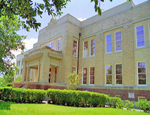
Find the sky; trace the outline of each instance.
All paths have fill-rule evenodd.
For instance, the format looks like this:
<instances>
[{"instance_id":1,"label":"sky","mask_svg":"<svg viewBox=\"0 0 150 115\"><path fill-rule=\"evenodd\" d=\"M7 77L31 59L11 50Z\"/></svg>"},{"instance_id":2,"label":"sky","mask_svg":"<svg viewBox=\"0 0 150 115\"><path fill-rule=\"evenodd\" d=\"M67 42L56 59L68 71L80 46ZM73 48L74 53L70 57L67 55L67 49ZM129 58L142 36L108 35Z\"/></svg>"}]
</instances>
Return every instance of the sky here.
<instances>
[{"instance_id":1,"label":"sky","mask_svg":"<svg viewBox=\"0 0 150 115\"><path fill-rule=\"evenodd\" d=\"M69 13L70 14L75 17L82 21L95 15L97 15L97 12L94 11L94 3L89 1L92 1L90 0L70 0L72 1L68 3L66 7L67 8L62 9L63 14L62 15L57 17L56 19L58 19ZM33 46L33 44L37 42L39 30L40 30L45 27L47 26L50 21L52 17L47 15L47 13L44 13L42 16L42 18L38 17L36 18L38 22L42 23L41 24L41 27L36 31L38 32L34 31L36 30L30 29L30 32L26 32L26 30L24 29L19 31L18 34L22 35L26 35L28 39L24 40L26 49L27 50L31 49ZM105 2L102 2L101 5L102 12L103 12L114 7L119 5L127 1L128 0L113 0L113 2L110 2L110 0L105 0ZM133 0L134 4L137 5L143 2L148 1L146 0ZM13 53L16 55L20 54L20 52L22 51L18 51ZM42 0L38 0L40 2L42 2ZM35 1L36 1L36 0L32 0Z\"/></svg>"}]
</instances>

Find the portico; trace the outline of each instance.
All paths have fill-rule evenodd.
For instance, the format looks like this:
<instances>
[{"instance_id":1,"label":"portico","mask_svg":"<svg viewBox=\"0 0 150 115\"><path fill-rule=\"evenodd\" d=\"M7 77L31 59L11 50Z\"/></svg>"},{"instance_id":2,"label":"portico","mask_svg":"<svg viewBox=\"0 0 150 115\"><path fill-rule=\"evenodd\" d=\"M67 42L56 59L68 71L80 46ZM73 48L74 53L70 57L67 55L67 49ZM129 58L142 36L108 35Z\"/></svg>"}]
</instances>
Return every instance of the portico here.
<instances>
[{"instance_id":1,"label":"portico","mask_svg":"<svg viewBox=\"0 0 150 115\"><path fill-rule=\"evenodd\" d=\"M60 51L56 51L46 46L47 47L43 47L43 48L31 51L29 54L26 54L24 60L23 58L24 64L23 77L23 81L27 82L44 83L57 83L57 78L59 74L60 70L59 68L60 68L62 60L62 52Z\"/></svg>"}]
</instances>

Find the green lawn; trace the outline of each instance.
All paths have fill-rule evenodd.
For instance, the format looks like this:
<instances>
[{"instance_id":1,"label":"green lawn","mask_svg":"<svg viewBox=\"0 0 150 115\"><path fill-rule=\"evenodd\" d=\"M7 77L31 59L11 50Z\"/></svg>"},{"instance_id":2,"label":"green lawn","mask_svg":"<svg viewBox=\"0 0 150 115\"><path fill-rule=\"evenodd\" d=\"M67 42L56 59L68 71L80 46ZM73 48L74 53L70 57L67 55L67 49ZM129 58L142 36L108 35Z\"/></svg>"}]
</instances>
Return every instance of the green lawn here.
<instances>
[{"instance_id":1,"label":"green lawn","mask_svg":"<svg viewBox=\"0 0 150 115\"><path fill-rule=\"evenodd\" d=\"M118 109L110 108L85 108L71 107L55 105L47 104L18 104L7 102L0 102L0 115L148 115L148 113L138 112L134 111L130 111Z\"/></svg>"}]
</instances>

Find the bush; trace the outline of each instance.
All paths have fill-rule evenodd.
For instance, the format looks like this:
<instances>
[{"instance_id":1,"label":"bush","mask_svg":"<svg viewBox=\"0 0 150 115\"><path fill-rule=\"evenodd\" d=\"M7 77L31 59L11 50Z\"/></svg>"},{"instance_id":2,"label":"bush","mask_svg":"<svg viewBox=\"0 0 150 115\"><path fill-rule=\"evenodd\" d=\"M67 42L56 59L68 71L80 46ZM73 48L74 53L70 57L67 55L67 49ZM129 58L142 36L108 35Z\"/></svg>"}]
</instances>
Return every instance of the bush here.
<instances>
[{"instance_id":1,"label":"bush","mask_svg":"<svg viewBox=\"0 0 150 115\"><path fill-rule=\"evenodd\" d=\"M150 110L150 101L147 101L146 99L142 99L136 103L135 104L136 107L140 109L146 111L144 112L149 112Z\"/></svg>"},{"instance_id":2,"label":"bush","mask_svg":"<svg viewBox=\"0 0 150 115\"><path fill-rule=\"evenodd\" d=\"M4 87L0 87L0 99L1 99L3 91L4 91Z\"/></svg>"},{"instance_id":3,"label":"bush","mask_svg":"<svg viewBox=\"0 0 150 115\"><path fill-rule=\"evenodd\" d=\"M124 107L124 102L120 99L122 98L116 97L109 97L109 106L115 108L117 107L121 109Z\"/></svg>"},{"instance_id":4,"label":"bush","mask_svg":"<svg viewBox=\"0 0 150 115\"><path fill-rule=\"evenodd\" d=\"M132 101L131 103L129 100L124 101L126 102L125 105L125 107L128 109L126 110L130 110L133 109L134 105Z\"/></svg>"},{"instance_id":5,"label":"bush","mask_svg":"<svg viewBox=\"0 0 150 115\"><path fill-rule=\"evenodd\" d=\"M107 95L98 93L83 91L67 90L52 89L48 89L47 93L50 100L49 99L49 103L51 101L56 104L66 105L64 104L71 106L95 106L93 107L100 106L105 106L106 102L108 101L108 97L110 96Z\"/></svg>"},{"instance_id":6,"label":"bush","mask_svg":"<svg viewBox=\"0 0 150 115\"><path fill-rule=\"evenodd\" d=\"M6 89L5 87L2 93L2 100L9 101L17 102L22 103L39 103L43 101L45 99L46 95L46 91L42 90L32 89L25 89L15 88L11 88L7 87Z\"/></svg>"}]
</instances>

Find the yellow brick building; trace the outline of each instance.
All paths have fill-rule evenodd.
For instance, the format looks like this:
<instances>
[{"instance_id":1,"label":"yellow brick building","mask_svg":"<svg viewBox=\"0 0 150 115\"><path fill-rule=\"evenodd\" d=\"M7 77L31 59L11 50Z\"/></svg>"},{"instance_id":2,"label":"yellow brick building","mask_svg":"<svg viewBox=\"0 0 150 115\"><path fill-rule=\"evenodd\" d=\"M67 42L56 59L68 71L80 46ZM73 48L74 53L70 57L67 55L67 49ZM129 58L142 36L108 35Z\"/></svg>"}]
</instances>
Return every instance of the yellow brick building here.
<instances>
[{"instance_id":1,"label":"yellow brick building","mask_svg":"<svg viewBox=\"0 0 150 115\"><path fill-rule=\"evenodd\" d=\"M50 22L47 27L46 27L39 32L38 42L34 45L32 50L25 52L23 62L24 60L23 75L23 82L21 83L14 82L14 87L18 87L24 84L26 88L41 88L45 89L50 88L59 88L63 89L68 85L67 74L77 69L78 65L82 72L82 77L81 84L79 89L84 90L94 91L104 93L113 96L119 95L123 99L138 100L139 97L150 99L150 0L139 5L135 6L134 3L125 3L111 9L107 11L103 12L101 16L96 15L82 22L70 15L69 14L57 20L53 19L52 18ZM78 51L79 53L79 59L78 56ZM78 63L78 58L79 60L79 66Z\"/></svg>"}]
</instances>

